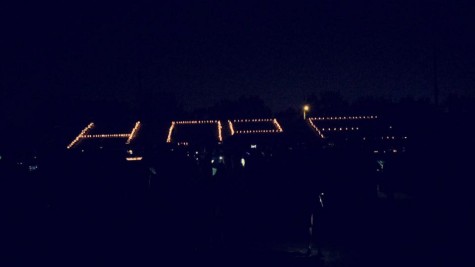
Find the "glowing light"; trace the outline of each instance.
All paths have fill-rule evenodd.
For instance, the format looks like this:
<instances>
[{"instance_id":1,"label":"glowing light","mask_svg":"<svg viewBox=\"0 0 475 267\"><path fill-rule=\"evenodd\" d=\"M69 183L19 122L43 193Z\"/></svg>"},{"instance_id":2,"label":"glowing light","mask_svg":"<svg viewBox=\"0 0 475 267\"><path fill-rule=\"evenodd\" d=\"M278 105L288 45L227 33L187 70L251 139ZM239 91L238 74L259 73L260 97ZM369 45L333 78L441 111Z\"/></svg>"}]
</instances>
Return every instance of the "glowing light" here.
<instances>
[{"instance_id":1,"label":"glowing light","mask_svg":"<svg viewBox=\"0 0 475 267\"><path fill-rule=\"evenodd\" d=\"M129 135L128 140L127 138L126 144L130 144L131 142L135 137L141 125L140 121L137 121L134 127Z\"/></svg>"},{"instance_id":2,"label":"glowing light","mask_svg":"<svg viewBox=\"0 0 475 267\"><path fill-rule=\"evenodd\" d=\"M217 122L218 126L218 139L221 143L222 141L222 128L221 121L219 121Z\"/></svg>"},{"instance_id":3,"label":"glowing light","mask_svg":"<svg viewBox=\"0 0 475 267\"><path fill-rule=\"evenodd\" d=\"M143 157L126 157L126 160L129 161L141 161Z\"/></svg>"},{"instance_id":4,"label":"glowing light","mask_svg":"<svg viewBox=\"0 0 475 267\"><path fill-rule=\"evenodd\" d=\"M279 123L278 123L277 119L274 118L273 120L273 124L274 124L278 132L283 132L283 130Z\"/></svg>"},{"instance_id":5,"label":"glowing light","mask_svg":"<svg viewBox=\"0 0 475 267\"><path fill-rule=\"evenodd\" d=\"M87 134L89 130L90 130L95 126L92 122L84 129L81 132L67 147L67 150L71 148L78 142L82 139L104 138L127 138L126 144L130 144L134 137L135 139L136 134L139 129L140 125L140 121L138 121L135 125L130 134Z\"/></svg>"},{"instance_id":6,"label":"glowing light","mask_svg":"<svg viewBox=\"0 0 475 267\"><path fill-rule=\"evenodd\" d=\"M310 118L308 119L315 120L364 120L373 119L377 119L377 116L342 116L344 117L339 116L337 117L316 117Z\"/></svg>"},{"instance_id":7,"label":"glowing light","mask_svg":"<svg viewBox=\"0 0 475 267\"><path fill-rule=\"evenodd\" d=\"M234 129L233 124L229 119L228 122L229 128L232 136L233 134L234 136L235 132Z\"/></svg>"},{"instance_id":8,"label":"glowing light","mask_svg":"<svg viewBox=\"0 0 475 267\"><path fill-rule=\"evenodd\" d=\"M167 143L171 143L172 139L172 135L175 124L180 124L184 125L189 124L217 124L218 132L218 138L219 142L222 142L222 126L221 121L217 120L188 120L186 121L172 121L171 126L170 126L167 138Z\"/></svg>"},{"instance_id":9,"label":"glowing light","mask_svg":"<svg viewBox=\"0 0 475 267\"><path fill-rule=\"evenodd\" d=\"M187 146L190 144L187 142L178 142L177 145L180 146Z\"/></svg>"},{"instance_id":10,"label":"glowing light","mask_svg":"<svg viewBox=\"0 0 475 267\"><path fill-rule=\"evenodd\" d=\"M83 129L80 133L67 147L67 149L71 149L86 133L94 127L94 123L92 121L90 124Z\"/></svg>"},{"instance_id":11,"label":"glowing light","mask_svg":"<svg viewBox=\"0 0 475 267\"><path fill-rule=\"evenodd\" d=\"M306 114L310 109L309 105L304 105L303 108L303 119L306 120Z\"/></svg>"},{"instance_id":12,"label":"glowing light","mask_svg":"<svg viewBox=\"0 0 475 267\"><path fill-rule=\"evenodd\" d=\"M283 130L276 118L272 119L237 119L232 121L228 121L229 126L231 133L231 135L238 134L251 134L272 133L279 133L283 132ZM233 125L233 121L235 123L246 123L267 122L272 122L275 128L276 129L264 130L235 130Z\"/></svg>"},{"instance_id":13,"label":"glowing light","mask_svg":"<svg viewBox=\"0 0 475 267\"><path fill-rule=\"evenodd\" d=\"M236 119L231 122L237 123L241 123L258 122L271 122L274 120L272 119Z\"/></svg>"},{"instance_id":14,"label":"glowing light","mask_svg":"<svg viewBox=\"0 0 475 267\"><path fill-rule=\"evenodd\" d=\"M176 122L172 121L171 126L170 126L167 138L167 141L165 142L169 143L171 142L171 138L173 129L174 129L175 123Z\"/></svg>"},{"instance_id":15,"label":"glowing light","mask_svg":"<svg viewBox=\"0 0 475 267\"><path fill-rule=\"evenodd\" d=\"M84 135L81 137L86 139L100 138L128 138L129 136L129 134L95 134L91 135Z\"/></svg>"},{"instance_id":16,"label":"glowing light","mask_svg":"<svg viewBox=\"0 0 475 267\"><path fill-rule=\"evenodd\" d=\"M309 118L308 121L310 125L318 134L323 140L325 137L318 127L314 124L311 118Z\"/></svg>"}]
</instances>

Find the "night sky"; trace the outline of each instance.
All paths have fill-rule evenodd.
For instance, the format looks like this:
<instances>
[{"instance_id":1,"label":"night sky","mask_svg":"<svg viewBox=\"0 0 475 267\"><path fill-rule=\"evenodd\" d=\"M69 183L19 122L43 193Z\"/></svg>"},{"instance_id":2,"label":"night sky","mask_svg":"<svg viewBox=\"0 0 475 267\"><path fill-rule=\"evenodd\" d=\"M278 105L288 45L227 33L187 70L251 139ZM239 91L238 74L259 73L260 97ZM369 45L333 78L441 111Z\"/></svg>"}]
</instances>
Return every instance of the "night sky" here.
<instances>
[{"instance_id":1,"label":"night sky","mask_svg":"<svg viewBox=\"0 0 475 267\"><path fill-rule=\"evenodd\" d=\"M473 26L475 22L472 5L454 1L365 1L316 0L312 1L169 1L134 2L128 5L87 3L5 5L1 12L2 35L1 94L3 104L11 108L21 108L22 98L32 102L53 98L69 97L87 100L111 99L137 104L137 88L150 91L175 93L188 109L210 106L225 98L235 99L242 95L258 95L275 111L302 104L309 94L327 90L339 91L350 100L362 96L380 96L395 99L408 96L433 98L433 55L436 50L438 65L438 79L442 98L451 93L474 96L475 72L475 42Z\"/></svg>"}]
</instances>

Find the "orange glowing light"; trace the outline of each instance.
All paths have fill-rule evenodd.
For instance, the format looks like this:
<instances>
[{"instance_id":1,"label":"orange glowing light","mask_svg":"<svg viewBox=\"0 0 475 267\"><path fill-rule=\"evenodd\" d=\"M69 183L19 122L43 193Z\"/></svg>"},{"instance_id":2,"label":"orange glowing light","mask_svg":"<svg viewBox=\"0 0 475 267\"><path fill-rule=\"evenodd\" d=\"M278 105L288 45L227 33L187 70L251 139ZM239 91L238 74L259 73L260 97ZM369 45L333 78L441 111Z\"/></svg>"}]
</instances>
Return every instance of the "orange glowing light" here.
<instances>
[{"instance_id":1,"label":"orange glowing light","mask_svg":"<svg viewBox=\"0 0 475 267\"><path fill-rule=\"evenodd\" d=\"M222 142L222 126L221 121L217 120L189 120L185 121L172 121L169 129L167 138L166 143L171 143L172 142L172 138L173 132L175 125L183 125L192 124L190 125L199 124L217 124L218 135L217 138L219 142ZM180 145L180 142L176 144ZM185 144L188 145L188 144L189 143Z\"/></svg>"},{"instance_id":2,"label":"orange glowing light","mask_svg":"<svg viewBox=\"0 0 475 267\"><path fill-rule=\"evenodd\" d=\"M142 157L126 157L126 160L129 161L140 161L144 158Z\"/></svg>"},{"instance_id":3,"label":"orange glowing light","mask_svg":"<svg viewBox=\"0 0 475 267\"><path fill-rule=\"evenodd\" d=\"M279 133L283 132L283 130L276 118L270 119L265 118L267 119L260 118L262 119L236 119L232 121L228 120L229 127L231 132L231 135L238 134L256 134L275 133ZM270 122L274 125L274 129L268 130L235 130L233 123L258 123L260 122Z\"/></svg>"}]
</instances>

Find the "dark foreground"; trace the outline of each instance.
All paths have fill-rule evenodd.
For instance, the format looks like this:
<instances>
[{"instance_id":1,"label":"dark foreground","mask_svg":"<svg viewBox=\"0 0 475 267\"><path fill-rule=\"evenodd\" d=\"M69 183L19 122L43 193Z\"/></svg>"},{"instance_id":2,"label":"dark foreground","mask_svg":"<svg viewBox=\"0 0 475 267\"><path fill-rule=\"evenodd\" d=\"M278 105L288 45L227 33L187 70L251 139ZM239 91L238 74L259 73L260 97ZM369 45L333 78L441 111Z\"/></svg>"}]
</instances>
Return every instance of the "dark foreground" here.
<instances>
[{"instance_id":1,"label":"dark foreground","mask_svg":"<svg viewBox=\"0 0 475 267\"><path fill-rule=\"evenodd\" d=\"M376 186L381 183L380 176L361 167L365 164L353 157L353 163L346 161L345 168L338 168L342 158L326 163L320 155L288 156L274 159L270 163L264 160L255 165L248 165L246 171L222 169L219 175L213 176L188 159L181 160L169 155L156 161L133 164L93 159L61 158L33 173L11 172L2 188L3 218L2 240L4 244L2 261L8 262L7 266L57 265L66 266L106 265L153 266L161 265L170 266L194 265L235 266L259 265L280 266L448 266L457 263L466 263L470 251L464 242L471 240L470 203L466 188L456 189L463 193L457 196L450 186L446 192L439 190L422 190L432 185L423 184L387 185L378 192ZM315 214L313 249L308 251L309 236L308 230L311 213ZM325 207L319 208L317 195L325 191ZM421 170L410 170L417 175L424 175ZM354 183L355 178L362 182Z\"/></svg>"}]
</instances>

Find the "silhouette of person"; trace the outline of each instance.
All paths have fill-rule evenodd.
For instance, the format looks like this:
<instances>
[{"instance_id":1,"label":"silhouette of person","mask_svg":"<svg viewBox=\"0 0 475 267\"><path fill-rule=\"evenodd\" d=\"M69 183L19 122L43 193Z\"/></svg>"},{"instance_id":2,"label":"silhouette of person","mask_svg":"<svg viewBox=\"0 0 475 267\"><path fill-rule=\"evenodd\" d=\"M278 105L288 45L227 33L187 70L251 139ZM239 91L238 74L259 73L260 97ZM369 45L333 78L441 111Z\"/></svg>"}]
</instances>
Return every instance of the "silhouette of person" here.
<instances>
[{"instance_id":1,"label":"silhouette of person","mask_svg":"<svg viewBox=\"0 0 475 267\"><path fill-rule=\"evenodd\" d=\"M318 235L321 233L321 222L320 224L323 209L324 207L324 194L323 192L318 195L317 203L312 203L312 211L310 215L309 228L308 227L309 239L307 251L307 256L311 256L313 251L314 245L317 251L317 256L320 257L321 255L321 236ZM317 234L317 239L314 238ZM316 221L318 217L318 222Z\"/></svg>"}]
</instances>

